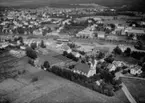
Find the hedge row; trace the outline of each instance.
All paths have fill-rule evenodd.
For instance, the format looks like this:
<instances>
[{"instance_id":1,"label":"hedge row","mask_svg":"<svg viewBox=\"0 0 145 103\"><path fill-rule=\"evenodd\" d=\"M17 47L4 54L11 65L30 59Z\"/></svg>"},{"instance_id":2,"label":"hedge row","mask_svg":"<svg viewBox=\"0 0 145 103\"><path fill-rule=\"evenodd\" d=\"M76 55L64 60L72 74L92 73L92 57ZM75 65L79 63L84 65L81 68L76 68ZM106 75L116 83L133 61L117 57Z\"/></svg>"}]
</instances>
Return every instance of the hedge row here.
<instances>
[{"instance_id":1,"label":"hedge row","mask_svg":"<svg viewBox=\"0 0 145 103\"><path fill-rule=\"evenodd\" d=\"M101 86L96 85L96 83L92 82L92 79L91 78L87 78L86 76L75 73L68 69L61 69L60 67L54 66L46 70L53 73L57 75L67 79L74 82L79 84L90 89L100 93L104 94L108 96L113 96L114 94L114 92L111 88L111 90L106 88L102 88Z\"/></svg>"}]
</instances>

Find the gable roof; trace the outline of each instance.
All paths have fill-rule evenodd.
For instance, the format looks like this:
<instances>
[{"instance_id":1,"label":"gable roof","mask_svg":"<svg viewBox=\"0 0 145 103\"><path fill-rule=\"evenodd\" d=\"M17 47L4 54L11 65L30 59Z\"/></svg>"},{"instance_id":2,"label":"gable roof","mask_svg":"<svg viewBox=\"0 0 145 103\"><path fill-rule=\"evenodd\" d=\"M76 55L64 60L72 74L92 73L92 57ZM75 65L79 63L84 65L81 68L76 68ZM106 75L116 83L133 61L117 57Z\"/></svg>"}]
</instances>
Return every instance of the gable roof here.
<instances>
[{"instance_id":1,"label":"gable roof","mask_svg":"<svg viewBox=\"0 0 145 103\"><path fill-rule=\"evenodd\" d=\"M80 63L76 64L76 65L74 69L75 70L81 71L82 72L88 74L90 70L90 66L86 64Z\"/></svg>"}]
</instances>

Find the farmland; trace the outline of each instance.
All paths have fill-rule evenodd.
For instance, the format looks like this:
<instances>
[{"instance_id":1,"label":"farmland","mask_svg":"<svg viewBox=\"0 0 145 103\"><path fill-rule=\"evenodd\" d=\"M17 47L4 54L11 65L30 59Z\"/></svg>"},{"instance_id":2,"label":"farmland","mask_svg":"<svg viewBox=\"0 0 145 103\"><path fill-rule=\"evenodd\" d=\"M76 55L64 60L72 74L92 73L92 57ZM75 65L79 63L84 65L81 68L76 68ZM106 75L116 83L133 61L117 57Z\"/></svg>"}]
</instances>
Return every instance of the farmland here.
<instances>
[{"instance_id":1,"label":"farmland","mask_svg":"<svg viewBox=\"0 0 145 103\"><path fill-rule=\"evenodd\" d=\"M130 92L137 102L138 103L144 103L145 101L145 81L143 80L130 79L126 78L122 78L123 81L129 90Z\"/></svg>"},{"instance_id":2,"label":"farmland","mask_svg":"<svg viewBox=\"0 0 145 103\"><path fill-rule=\"evenodd\" d=\"M17 70L13 68L16 66L18 59L14 57L13 57L7 53L3 53L5 54L1 54L0 57L0 75L1 73L0 77L0 81L3 81L4 79L13 77L17 75Z\"/></svg>"},{"instance_id":3,"label":"farmland","mask_svg":"<svg viewBox=\"0 0 145 103\"><path fill-rule=\"evenodd\" d=\"M25 69L29 71L24 74L25 75L20 75L20 76L14 79L12 78L7 79L0 83L0 90L1 96L7 97L12 103L35 103L58 102L71 102L69 101L76 102L91 102L108 103L108 101L112 103L122 103L122 100L116 97L113 97L111 98L96 92L94 92L86 88L71 82L55 75L48 72L43 71L33 67L26 63L27 59L27 58L23 59L18 63L22 65L21 66L22 68L25 64ZM38 78L38 80L34 82L30 81L34 78Z\"/></svg>"}]
</instances>

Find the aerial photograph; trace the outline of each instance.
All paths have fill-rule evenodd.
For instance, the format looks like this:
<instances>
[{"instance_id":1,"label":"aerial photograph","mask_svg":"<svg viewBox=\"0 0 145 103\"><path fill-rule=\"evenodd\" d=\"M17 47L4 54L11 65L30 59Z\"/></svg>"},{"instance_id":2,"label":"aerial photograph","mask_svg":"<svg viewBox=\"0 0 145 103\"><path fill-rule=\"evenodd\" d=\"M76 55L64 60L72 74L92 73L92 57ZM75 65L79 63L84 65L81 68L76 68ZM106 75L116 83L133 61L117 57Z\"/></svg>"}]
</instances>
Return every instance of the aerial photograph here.
<instances>
[{"instance_id":1,"label":"aerial photograph","mask_svg":"<svg viewBox=\"0 0 145 103\"><path fill-rule=\"evenodd\" d=\"M0 103L145 103L145 0L0 0Z\"/></svg>"}]
</instances>

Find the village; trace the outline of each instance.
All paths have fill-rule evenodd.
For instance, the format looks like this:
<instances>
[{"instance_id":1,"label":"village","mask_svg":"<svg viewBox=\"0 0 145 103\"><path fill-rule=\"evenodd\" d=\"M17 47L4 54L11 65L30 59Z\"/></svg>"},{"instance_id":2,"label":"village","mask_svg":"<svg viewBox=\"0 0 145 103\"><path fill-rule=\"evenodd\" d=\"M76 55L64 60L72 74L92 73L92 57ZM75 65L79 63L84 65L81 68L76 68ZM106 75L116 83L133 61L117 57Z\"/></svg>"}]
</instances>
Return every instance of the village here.
<instances>
[{"instance_id":1,"label":"village","mask_svg":"<svg viewBox=\"0 0 145 103\"><path fill-rule=\"evenodd\" d=\"M124 15L114 16L94 16L94 12L103 12L108 9L102 6L98 9L94 10L89 8L89 13L91 12L93 14L87 14L87 9L77 8L79 9L57 9L45 7L46 8L40 8L36 10L9 10L4 13L3 21L0 22L1 33L0 38L0 57L3 58L8 55L12 56L12 61L20 62L20 68L22 64L25 67L20 71L16 72L13 76L15 78L24 78L20 75L26 75L33 72L42 71L45 73L52 73L60 77L61 77L97 92L102 94L106 96L113 96L124 87L124 83L122 82L122 78L131 78L139 80L145 80L145 44L144 40L145 34L145 22L143 16L132 17ZM9 57L8 60L0 60L0 64L3 64L1 68L5 68L5 62L9 61ZM35 82L39 81L39 78L33 77L31 82ZM0 81L8 78L4 76L6 75L1 75ZM25 79L23 83L29 84L29 82ZM16 102L12 97L11 99L12 101L18 103L22 100ZM88 15L83 17L79 17L79 16L83 14ZM109 8L110 12L115 12L115 10L110 9ZM78 15L78 17L74 17L73 18L72 13L74 13L73 15Z\"/></svg>"}]
</instances>

